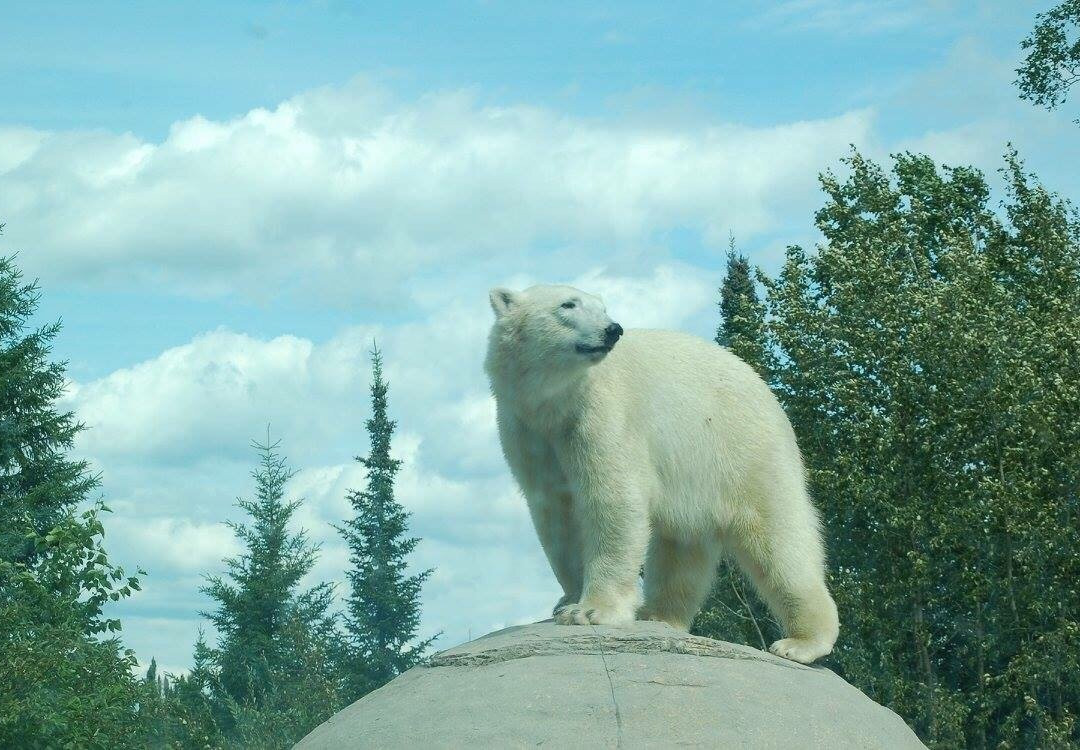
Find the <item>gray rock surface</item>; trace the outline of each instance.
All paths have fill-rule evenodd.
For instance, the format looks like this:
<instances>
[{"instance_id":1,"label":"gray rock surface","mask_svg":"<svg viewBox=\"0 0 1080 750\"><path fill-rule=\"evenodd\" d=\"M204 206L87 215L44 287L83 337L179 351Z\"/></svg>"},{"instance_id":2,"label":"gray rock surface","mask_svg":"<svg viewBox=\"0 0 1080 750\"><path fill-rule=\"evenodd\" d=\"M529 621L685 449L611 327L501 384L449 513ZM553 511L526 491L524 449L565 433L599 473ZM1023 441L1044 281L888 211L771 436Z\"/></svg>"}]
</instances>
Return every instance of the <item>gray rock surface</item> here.
<instances>
[{"instance_id":1,"label":"gray rock surface","mask_svg":"<svg viewBox=\"0 0 1080 750\"><path fill-rule=\"evenodd\" d=\"M416 667L331 717L295 746L302 750L366 748L666 748L671 747L896 750L924 747L897 714L881 706L825 668L803 666L748 647L688 635L661 623L639 622L625 629L600 626L560 626L548 621L501 630L434 655L425 666Z\"/></svg>"}]
</instances>

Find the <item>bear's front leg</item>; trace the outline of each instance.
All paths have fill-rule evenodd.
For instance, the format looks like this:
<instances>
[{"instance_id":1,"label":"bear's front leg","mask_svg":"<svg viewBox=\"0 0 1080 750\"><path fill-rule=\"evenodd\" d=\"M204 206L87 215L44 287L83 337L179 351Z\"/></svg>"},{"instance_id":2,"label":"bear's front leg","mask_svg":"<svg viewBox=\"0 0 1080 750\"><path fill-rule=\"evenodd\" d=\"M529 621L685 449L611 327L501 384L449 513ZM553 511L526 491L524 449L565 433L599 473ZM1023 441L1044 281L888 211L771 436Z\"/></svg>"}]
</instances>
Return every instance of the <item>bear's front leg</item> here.
<instances>
[{"instance_id":1,"label":"bear's front leg","mask_svg":"<svg viewBox=\"0 0 1080 750\"><path fill-rule=\"evenodd\" d=\"M542 547L557 579L564 592L553 608L553 615L568 604L576 604L581 597L583 582L581 555L581 544L572 509L572 500L568 491L544 490L532 486L526 496L530 513Z\"/></svg>"},{"instance_id":2,"label":"bear's front leg","mask_svg":"<svg viewBox=\"0 0 1080 750\"><path fill-rule=\"evenodd\" d=\"M574 508L582 545L584 576L582 595L579 602L565 606L555 616L558 624L597 624L618 625L632 622L640 605L640 596L637 583L648 545L649 531L648 513L645 498L626 481L627 477L616 477L609 467L594 467L594 474L578 484L574 500Z\"/></svg>"}]
</instances>

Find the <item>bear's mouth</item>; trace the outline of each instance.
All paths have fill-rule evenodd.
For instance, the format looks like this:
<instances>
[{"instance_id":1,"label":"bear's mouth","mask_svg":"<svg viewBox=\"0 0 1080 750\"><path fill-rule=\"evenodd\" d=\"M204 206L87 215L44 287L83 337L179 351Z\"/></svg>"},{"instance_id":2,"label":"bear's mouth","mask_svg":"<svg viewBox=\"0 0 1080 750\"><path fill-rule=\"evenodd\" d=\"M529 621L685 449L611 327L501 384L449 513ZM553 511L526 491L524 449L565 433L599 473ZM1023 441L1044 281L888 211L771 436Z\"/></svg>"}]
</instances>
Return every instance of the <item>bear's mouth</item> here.
<instances>
[{"instance_id":1,"label":"bear's mouth","mask_svg":"<svg viewBox=\"0 0 1080 750\"><path fill-rule=\"evenodd\" d=\"M588 346L581 344L576 344L576 351L580 353L592 355L610 352L613 347L605 345L593 346Z\"/></svg>"}]
</instances>

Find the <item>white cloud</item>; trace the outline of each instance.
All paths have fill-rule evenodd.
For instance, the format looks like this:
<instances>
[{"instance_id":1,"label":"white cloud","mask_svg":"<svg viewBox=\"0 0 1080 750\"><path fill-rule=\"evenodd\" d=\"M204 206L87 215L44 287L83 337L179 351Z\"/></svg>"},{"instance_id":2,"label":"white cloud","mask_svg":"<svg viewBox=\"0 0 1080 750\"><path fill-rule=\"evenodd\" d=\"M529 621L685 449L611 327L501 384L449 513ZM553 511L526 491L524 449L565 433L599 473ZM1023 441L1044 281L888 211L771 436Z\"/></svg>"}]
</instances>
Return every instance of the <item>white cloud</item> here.
<instances>
[{"instance_id":1,"label":"white cloud","mask_svg":"<svg viewBox=\"0 0 1080 750\"><path fill-rule=\"evenodd\" d=\"M971 165L992 165L1000 162L1010 135L1009 125L1005 121L988 119L980 122L968 123L952 128L929 131L915 137L901 140L896 147L896 152L907 151L914 153L933 154L937 164L952 166Z\"/></svg>"},{"instance_id":2,"label":"white cloud","mask_svg":"<svg viewBox=\"0 0 1080 750\"><path fill-rule=\"evenodd\" d=\"M815 174L869 132L871 113L857 110L834 118L755 128L728 123L607 121L572 117L532 106L482 106L467 92L436 93L411 102L394 101L359 79L346 87L319 89L225 122L196 117L175 123L162 143L148 143L130 135L0 129L0 183L12 245L23 245L28 271L48 278L153 282L200 293L272 296L287 289L370 303L399 304L402 284L439 268L441 277L486 264L491 255L544 264L552 247L574 247L575 263L593 265L672 227L689 227L721 246L732 226L744 237L771 228L795 203L809 211L816 194Z\"/></svg>"},{"instance_id":3,"label":"white cloud","mask_svg":"<svg viewBox=\"0 0 1080 750\"><path fill-rule=\"evenodd\" d=\"M129 614L123 617L121 637L125 647L134 649L139 662L134 671L138 676L144 676L152 658L156 659L159 675L167 674L179 677L188 674L192 666L190 656L185 655L184 651L189 652L198 635L199 623L189 620L166 617L144 616L136 614ZM163 644L183 644L187 649L163 649ZM175 658L180 657L175 661L169 661L170 657Z\"/></svg>"},{"instance_id":4,"label":"white cloud","mask_svg":"<svg viewBox=\"0 0 1080 750\"><path fill-rule=\"evenodd\" d=\"M158 462L185 462L193 458L248 455L249 440L263 438L268 423L274 434L296 435L325 440L338 434L342 420L341 404L357 405L352 390L361 388L366 381L366 352L362 340L370 341L374 328L350 329L328 344L317 348L311 341L286 334L267 341L221 329L201 335L189 343L167 350L155 359L120 370L85 385L72 383L66 398L90 429L80 436L80 449L98 458L120 456Z\"/></svg>"},{"instance_id":5,"label":"white cloud","mask_svg":"<svg viewBox=\"0 0 1080 750\"><path fill-rule=\"evenodd\" d=\"M603 298L607 310L627 328L681 328L692 315L716 302L716 286L708 276L695 269L680 269L673 266L659 266L650 277L629 278L609 276L601 269L592 269L571 282L575 286L589 290Z\"/></svg>"},{"instance_id":6,"label":"white cloud","mask_svg":"<svg viewBox=\"0 0 1080 750\"><path fill-rule=\"evenodd\" d=\"M146 566L151 559L162 566L162 570L171 573L197 574L218 567L224 557L237 554L240 549L231 529L224 522L200 523L187 518L160 517L138 518L125 514L109 521L110 534L124 537L129 554ZM149 569L147 574L154 575L156 571Z\"/></svg>"}]
</instances>

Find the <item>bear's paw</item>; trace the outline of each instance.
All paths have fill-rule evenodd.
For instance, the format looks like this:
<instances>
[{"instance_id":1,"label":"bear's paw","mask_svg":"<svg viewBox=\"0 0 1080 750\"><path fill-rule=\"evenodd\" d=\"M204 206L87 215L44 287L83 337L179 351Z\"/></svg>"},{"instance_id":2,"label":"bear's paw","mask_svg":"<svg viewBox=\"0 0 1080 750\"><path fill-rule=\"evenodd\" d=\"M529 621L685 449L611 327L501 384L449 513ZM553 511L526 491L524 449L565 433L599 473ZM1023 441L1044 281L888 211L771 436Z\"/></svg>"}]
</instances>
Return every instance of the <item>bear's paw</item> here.
<instances>
[{"instance_id":1,"label":"bear's paw","mask_svg":"<svg viewBox=\"0 0 1080 750\"><path fill-rule=\"evenodd\" d=\"M800 638L786 638L774 642L769 648L770 652L781 657L804 664L809 664L821 657L831 653L832 645L819 640Z\"/></svg>"},{"instance_id":2,"label":"bear's paw","mask_svg":"<svg viewBox=\"0 0 1080 750\"><path fill-rule=\"evenodd\" d=\"M553 616L557 616L562 609L577 603L580 596L576 595L564 594L557 602L552 611Z\"/></svg>"},{"instance_id":3,"label":"bear's paw","mask_svg":"<svg viewBox=\"0 0 1080 750\"><path fill-rule=\"evenodd\" d=\"M579 603L564 606L556 613L555 618L556 623L562 625L624 625L630 623L634 620L633 613L614 608L596 607Z\"/></svg>"}]
</instances>

